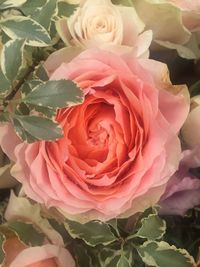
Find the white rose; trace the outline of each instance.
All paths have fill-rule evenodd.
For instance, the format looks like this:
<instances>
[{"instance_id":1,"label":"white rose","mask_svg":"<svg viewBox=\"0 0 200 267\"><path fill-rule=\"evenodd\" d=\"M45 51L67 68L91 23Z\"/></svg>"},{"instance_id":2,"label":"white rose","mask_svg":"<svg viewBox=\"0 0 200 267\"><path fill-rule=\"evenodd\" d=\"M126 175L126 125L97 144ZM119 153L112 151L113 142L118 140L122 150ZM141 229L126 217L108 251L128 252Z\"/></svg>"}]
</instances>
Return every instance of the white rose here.
<instances>
[{"instance_id":1,"label":"white rose","mask_svg":"<svg viewBox=\"0 0 200 267\"><path fill-rule=\"evenodd\" d=\"M143 32L145 27L144 23L141 20L133 7L119 6L112 4L110 0L87 0L68 18L62 18L57 23L57 29L62 39L66 44L81 47L81 48L98 47L122 53L125 52L134 51L137 56L142 54L147 51L152 39L152 35L151 31Z\"/></svg>"}]
</instances>

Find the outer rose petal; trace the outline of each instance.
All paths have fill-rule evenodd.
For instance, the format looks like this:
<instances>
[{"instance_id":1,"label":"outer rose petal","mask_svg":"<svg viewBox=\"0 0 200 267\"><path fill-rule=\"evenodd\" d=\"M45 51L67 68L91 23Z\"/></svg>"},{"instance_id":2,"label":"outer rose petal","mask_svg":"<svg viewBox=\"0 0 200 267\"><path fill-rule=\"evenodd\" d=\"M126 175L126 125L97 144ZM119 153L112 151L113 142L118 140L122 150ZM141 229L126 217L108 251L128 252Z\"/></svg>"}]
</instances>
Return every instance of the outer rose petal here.
<instances>
[{"instance_id":1,"label":"outer rose petal","mask_svg":"<svg viewBox=\"0 0 200 267\"><path fill-rule=\"evenodd\" d=\"M17 238L11 238L13 239L8 239L5 244L6 258L6 262L5 267L37 267L41 266L46 267L75 267L75 263L72 257L68 251L66 249L49 244L41 246L42 247L27 247L22 244ZM14 246L16 248L13 250Z\"/></svg>"},{"instance_id":2,"label":"outer rose petal","mask_svg":"<svg viewBox=\"0 0 200 267\"><path fill-rule=\"evenodd\" d=\"M161 208L160 213L167 215L179 215L183 216L187 210L195 206L200 204L200 180L195 177L189 173L189 168L199 167L200 165L196 161L194 157L194 151L188 151L183 151L183 158L180 164L179 169L172 177L169 181L167 185L166 190L160 201Z\"/></svg>"},{"instance_id":3,"label":"outer rose petal","mask_svg":"<svg viewBox=\"0 0 200 267\"><path fill-rule=\"evenodd\" d=\"M177 134L185 119L189 108L187 96L180 89L177 95L177 90L183 87L173 87L168 78L166 65L150 60L139 60L131 55L118 56L110 52L94 49L82 53L68 63L68 56L64 58L64 62L51 75L51 79L72 79L84 90L85 100L81 105L60 110L57 115L57 120L62 124L66 137L51 143L43 141L29 145L21 143L15 149L15 156L17 160L12 173L22 184L27 195L38 202L43 203L48 207L55 207L68 217L84 221L94 219L106 220L118 216L123 217L145 209L149 205L155 204L162 194L169 179L177 169L180 157L180 144ZM51 73L54 55L46 63L47 70ZM166 107L169 103L172 109L176 108L176 117L172 117L171 110ZM63 61L60 57L58 62Z\"/></svg>"},{"instance_id":4,"label":"outer rose petal","mask_svg":"<svg viewBox=\"0 0 200 267\"><path fill-rule=\"evenodd\" d=\"M185 27L182 22L182 15L181 10L167 1L165 2L162 1L146 0L143 1L137 0L133 2L138 14L145 24L147 29L151 29L154 34L154 39L157 40L167 41L178 44L183 44L189 41L191 35L189 31Z\"/></svg>"}]
</instances>

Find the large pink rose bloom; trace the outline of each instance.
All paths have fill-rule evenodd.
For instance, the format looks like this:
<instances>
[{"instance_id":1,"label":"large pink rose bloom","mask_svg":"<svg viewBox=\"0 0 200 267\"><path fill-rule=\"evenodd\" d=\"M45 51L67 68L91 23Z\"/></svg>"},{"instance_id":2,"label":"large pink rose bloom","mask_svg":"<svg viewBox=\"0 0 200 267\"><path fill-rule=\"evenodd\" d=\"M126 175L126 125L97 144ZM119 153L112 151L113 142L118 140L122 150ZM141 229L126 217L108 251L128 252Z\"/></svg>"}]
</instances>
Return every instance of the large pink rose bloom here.
<instances>
[{"instance_id":1,"label":"large pink rose bloom","mask_svg":"<svg viewBox=\"0 0 200 267\"><path fill-rule=\"evenodd\" d=\"M41 141L33 144L22 143L14 133L12 128L8 125L1 126L1 148L16 162L11 172L23 185L26 194L31 198L50 207L55 207L67 216L84 221L94 219L101 219L106 220L118 216L127 216L143 210L157 202L164 191L168 180L178 167L180 156L180 142L177 135L187 115L189 106L187 91L184 86L172 86L169 80L167 67L163 64L149 59L137 59L130 56L118 56L111 53L99 50L91 50L85 51L68 63L65 49L51 55L46 64L52 80L69 79L76 81L85 93L85 99L82 104L60 110L57 115L57 120L62 126L64 130L64 137L59 140L52 142Z\"/></svg>"}]
</instances>

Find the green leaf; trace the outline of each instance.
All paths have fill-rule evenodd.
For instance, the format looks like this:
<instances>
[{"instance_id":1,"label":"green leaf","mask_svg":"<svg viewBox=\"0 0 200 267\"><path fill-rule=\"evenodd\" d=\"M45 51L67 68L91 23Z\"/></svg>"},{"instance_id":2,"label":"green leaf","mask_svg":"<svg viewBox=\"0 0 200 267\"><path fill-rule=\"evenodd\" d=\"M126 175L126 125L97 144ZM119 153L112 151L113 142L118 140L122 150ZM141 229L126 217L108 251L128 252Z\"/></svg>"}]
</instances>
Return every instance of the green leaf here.
<instances>
[{"instance_id":1,"label":"green leaf","mask_svg":"<svg viewBox=\"0 0 200 267\"><path fill-rule=\"evenodd\" d=\"M51 29L50 28L52 18L56 15L58 10L57 9L57 0L47 0L46 4L40 9L40 12L37 11L30 17L39 23L41 25L47 30Z\"/></svg>"},{"instance_id":2,"label":"green leaf","mask_svg":"<svg viewBox=\"0 0 200 267\"><path fill-rule=\"evenodd\" d=\"M84 262L84 266L91 267L93 267L92 259L88 253L88 252L85 246L81 245L82 244L78 244L74 247L74 251L76 262L78 267L82 267Z\"/></svg>"},{"instance_id":3,"label":"green leaf","mask_svg":"<svg viewBox=\"0 0 200 267\"><path fill-rule=\"evenodd\" d=\"M8 225L8 227L18 235L20 240L24 242L25 244L35 246L39 246L43 244L44 238L44 234L37 232L36 230L31 223L25 223L20 221L16 221L14 222L10 222Z\"/></svg>"},{"instance_id":4,"label":"green leaf","mask_svg":"<svg viewBox=\"0 0 200 267\"><path fill-rule=\"evenodd\" d=\"M15 130L17 134L22 140L27 142L28 143L32 143L36 141L39 141L37 140L39 139L35 138L24 129L21 124L17 119L13 118L13 123Z\"/></svg>"},{"instance_id":5,"label":"green leaf","mask_svg":"<svg viewBox=\"0 0 200 267\"><path fill-rule=\"evenodd\" d=\"M18 7L24 4L27 0L2 0L4 1L0 1L0 8L1 10L5 9Z\"/></svg>"},{"instance_id":6,"label":"green leaf","mask_svg":"<svg viewBox=\"0 0 200 267\"><path fill-rule=\"evenodd\" d=\"M58 17L68 17L72 15L75 11L77 9L78 5L74 5L70 4L65 1L60 1L58 4Z\"/></svg>"},{"instance_id":7,"label":"green leaf","mask_svg":"<svg viewBox=\"0 0 200 267\"><path fill-rule=\"evenodd\" d=\"M17 76L20 72L21 68L23 64L23 52L25 41L26 40L20 39L14 39L16 40L11 40L5 44L2 50L1 57L1 64L2 70L4 74L7 78L8 80L13 81Z\"/></svg>"},{"instance_id":8,"label":"green leaf","mask_svg":"<svg viewBox=\"0 0 200 267\"><path fill-rule=\"evenodd\" d=\"M15 128L17 132L23 140L25 140L29 142L33 142L28 140L30 136L27 137L23 135L27 133L26 132L30 135L35 139L39 140L43 140L52 141L56 139L61 138L63 133L61 128L59 124L47 118L40 117L34 116L21 116L15 115L13 119Z\"/></svg>"},{"instance_id":9,"label":"green leaf","mask_svg":"<svg viewBox=\"0 0 200 267\"><path fill-rule=\"evenodd\" d=\"M15 114L20 115L29 115L30 113L30 111L27 105L22 102L18 105L17 106L15 110Z\"/></svg>"},{"instance_id":10,"label":"green leaf","mask_svg":"<svg viewBox=\"0 0 200 267\"><path fill-rule=\"evenodd\" d=\"M40 47L47 46L51 43L51 40L49 35L45 28L42 26L37 22L27 17L21 16L12 16L7 19L0 21L0 25L2 29L11 39L15 39L17 38L22 39L26 39L26 44L32 46Z\"/></svg>"},{"instance_id":11,"label":"green leaf","mask_svg":"<svg viewBox=\"0 0 200 267\"><path fill-rule=\"evenodd\" d=\"M116 267L121 257L120 255L120 251L116 251L112 256L107 258L103 264L102 266L109 267Z\"/></svg>"},{"instance_id":12,"label":"green leaf","mask_svg":"<svg viewBox=\"0 0 200 267\"><path fill-rule=\"evenodd\" d=\"M33 89L35 87L42 83L42 81L40 80L30 80L32 81L28 81L24 83L21 89L22 96L23 98L30 93Z\"/></svg>"},{"instance_id":13,"label":"green leaf","mask_svg":"<svg viewBox=\"0 0 200 267\"><path fill-rule=\"evenodd\" d=\"M117 219L116 218L108 221L107 220L107 224L109 224L114 231L115 235L119 237L120 237L120 233L119 232Z\"/></svg>"},{"instance_id":14,"label":"green leaf","mask_svg":"<svg viewBox=\"0 0 200 267\"><path fill-rule=\"evenodd\" d=\"M117 264L117 267L131 267L131 265L128 260L124 255L121 255L121 256Z\"/></svg>"},{"instance_id":15,"label":"green leaf","mask_svg":"<svg viewBox=\"0 0 200 267\"><path fill-rule=\"evenodd\" d=\"M56 109L44 107L39 106L35 105L28 104L28 105L31 110L32 111L36 111L43 114L44 116L48 118L53 119L55 118L57 113Z\"/></svg>"},{"instance_id":16,"label":"green leaf","mask_svg":"<svg viewBox=\"0 0 200 267\"><path fill-rule=\"evenodd\" d=\"M3 95L7 93L10 88L11 84L10 86L10 83L7 79L3 73L1 69L0 70L0 95Z\"/></svg>"},{"instance_id":17,"label":"green leaf","mask_svg":"<svg viewBox=\"0 0 200 267\"><path fill-rule=\"evenodd\" d=\"M174 246L171 246L167 243L162 241L160 242L150 241L146 241L144 244L137 248L138 252L144 263L148 265L148 266L163 267L194 267L196 266L193 257L189 255L189 254L186 250L182 249L178 249Z\"/></svg>"},{"instance_id":18,"label":"green leaf","mask_svg":"<svg viewBox=\"0 0 200 267\"><path fill-rule=\"evenodd\" d=\"M36 0L32 1L28 0L24 5L20 7L20 8L25 15L27 16L31 15L37 11L39 12L43 5L44 6L46 4L46 0Z\"/></svg>"},{"instance_id":19,"label":"green leaf","mask_svg":"<svg viewBox=\"0 0 200 267\"><path fill-rule=\"evenodd\" d=\"M132 236L137 237L145 238L151 240L161 239L165 233L166 229L166 225L165 221L161 219L158 215L152 214L150 214L147 218L143 218L141 221L141 225L142 224L138 231Z\"/></svg>"},{"instance_id":20,"label":"green leaf","mask_svg":"<svg viewBox=\"0 0 200 267\"><path fill-rule=\"evenodd\" d=\"M91 221L87 223L83 224L74 221L66 220L64 224L67 230L72 237L81 239L85 241L85 243L91 246L95 246L99 244L107 245L117 240L117 239L111 231L109 225L100 221Z\"/></svg>"},{"instance_id":21,"label":"green leaf","mask_svg":"<svg viewBox=\"0 0 200 267\"><path fill-rule=\"evenodd\" d=\"M36 68L35 74L38 79L39 77L39 80L44 81L48 81L49 79L48 75L45 69L42 64L40 65Z\"/></svg>"},{"instance_id":22,"label":"green leaf","mask_svg":"<svg viewBox=\"0 0 200 267\"><path fill-rule=\"evenodd\" d=\"M83 91L80 90L72 81L68 80L60 80L58 81L48 81L39 85L32 90L23 100L25 103L34 104L39 106L55 108L60 108L65 107L69 105L73 105L82 102L83 96Z\"/></svg>"}]
</instances>

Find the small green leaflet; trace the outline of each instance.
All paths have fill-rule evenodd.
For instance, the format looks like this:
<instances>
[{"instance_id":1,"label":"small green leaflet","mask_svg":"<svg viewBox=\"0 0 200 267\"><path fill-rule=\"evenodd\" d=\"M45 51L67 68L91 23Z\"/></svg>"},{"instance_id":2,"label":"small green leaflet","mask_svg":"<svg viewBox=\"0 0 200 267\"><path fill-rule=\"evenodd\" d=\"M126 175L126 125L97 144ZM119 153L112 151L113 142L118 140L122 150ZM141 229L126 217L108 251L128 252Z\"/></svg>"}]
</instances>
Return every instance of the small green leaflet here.
<instances>
[{"instance_id":1,"label":"small green leaflet","mask_svg":"<svg viewBox=\"0 0 200 267\"><path fill-rule=\"evenodd\" d=\"M25 140L30 143L34 141L34 139L38 140L42 140L53 141L53 140L61 138L63 136L63 132L59 124L47 118L40 117L34 116L26 116L14 115L13 120L14 126L18 135L24 140ZM26 132L28 133L28 137L26 136ZM32 139L29 137L33 137Z\"/></svg>"},{"instance_id":2,"label":"small green leaflet","mask_svg":"<svg viewBox=\"0 0 200 267\"><path fill-rule=\"evenodd\" d=\"M83 224L74 221L66 220L64 224L66 229L73 238L77 238L82 239L90 246L95 246L99 244L106 245L107 245L117 240L117 239L114 235L110 229L109 225L100 221L91 221L87 223Z\"/></svg>"},{"instance_id":3,"label":"small green leaflet","mask_svg":"<svg viewBox=\"0 0 200 267\"><path fill-rule=\"evenodd\" d=\"M121 256L117 264L117 267L131 267L131 265L128 260L124 255L121 255Z\"/></svg>"},{"instance_id":4,"label":"small green leaflet","mask_svg":"<svg viewBox=\"0 0 200 267\"><path fill-rule=\"evenodd\" d=\"M137 248L139 254L144 263L148 265L148 266L161 267L195 267L196 265L192 256L190 256L188 252L186 250L182 249L178 249L174 246L171 246L167 243L163 241L159 242L153 241L146 241L144 244Z\"/></svg>"},{"instance_id":5,"label":"small green leaflet","mask_svg":"<svg viewBox=\"0 0 200 267\"><path fill-rule=\"evenodd\" d=\"M154 214L150 214L148 217L144 218L141 220L141 224L142 224L138 231L134 234L135 237L139 237L144 238L151 240L161 239L162 237L165 233L166 229L166 225L165 221L161 219L158 215Z\"/></svg>"},{"instance_id":6,"label":"small green leaflet","mask_svg":"<svg viewBox=\"0 0 200 267\"><path fill-rule=\"evenodd\" d=\"M26 39L26 44L31 46L42 47L50 45L51 41L50 37L48 33L44 27L34 20L27 17L21 16L12 16L7 19L3 20L0 21L0 26L5 33L12 39L16 39L17 38L22 39Z\"/></svg>"},{"instance_id":7,"label":"small green leaflet","mask_svg":"<svg viewBox=\"0 0 200 267\"><path fill-rule=\"evenodd\" d=\"M21 68L23 64L23 52L25 41L26 40L20 39L15 39L7 42L4 46L2 50L1 57L1 64L2 70L4 74L7 78L8 80L13 81L17 76L20 72Z\"/></svg>"},{"instance_id":8,"label":"small green leaflet","mask_svg":"<svg viewBox=\"0 0 200 267\"><path fill-rule=\"evenodd\" d=\"M79 90L81 89L76 86L76 84L69 80L61 80L57 81L49 81L42 83L37 86L23 98L23 102L40 106L52 108L60 108L77 104L81 103L83 99L83 91Z\"/></svg>"}]
</instances>

